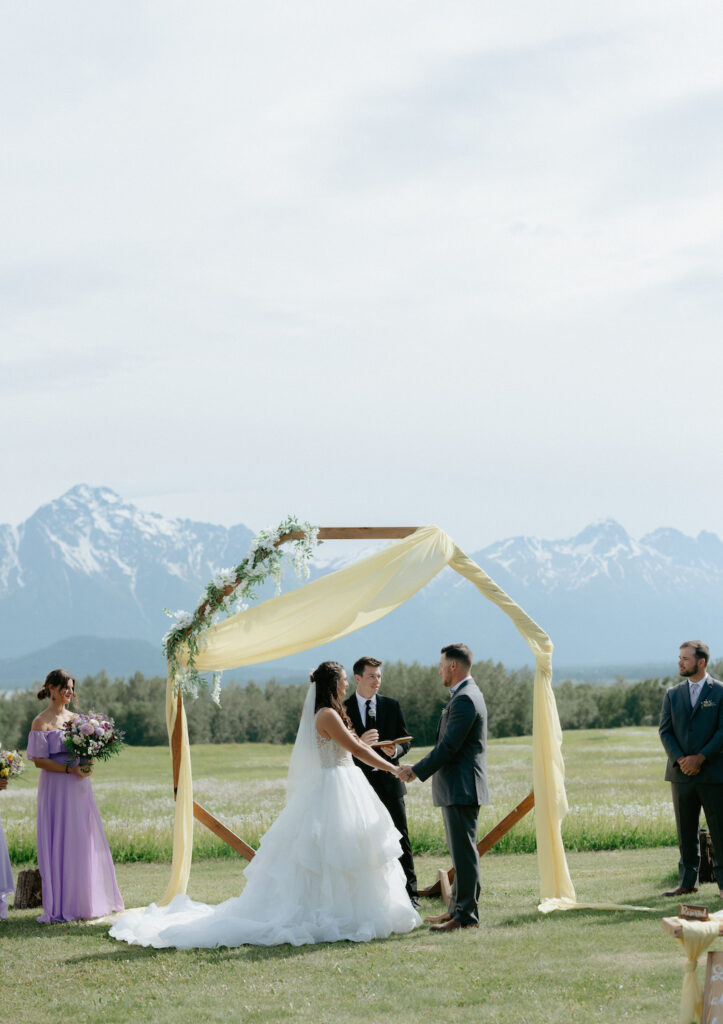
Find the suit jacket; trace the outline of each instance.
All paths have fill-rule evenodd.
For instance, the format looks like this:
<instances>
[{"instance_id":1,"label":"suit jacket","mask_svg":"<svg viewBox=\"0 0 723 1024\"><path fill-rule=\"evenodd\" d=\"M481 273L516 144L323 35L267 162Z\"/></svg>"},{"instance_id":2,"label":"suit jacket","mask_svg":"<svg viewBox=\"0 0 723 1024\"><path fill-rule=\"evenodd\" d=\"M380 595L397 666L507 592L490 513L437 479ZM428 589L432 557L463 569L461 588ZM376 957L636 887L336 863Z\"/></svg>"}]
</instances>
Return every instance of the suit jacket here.
<instances>
[{"instance_id":1,"label":"suit jacket","mask_svg":"<svg viewBox=\"0 0 723 1024\"><path fill-rule=\"evenodd\" d=\"M668 757L665 779L677 783L705 782L710 783L723 783L723 684L709 676L699 696L695 708L691 708L688 679L666 692L660 719L659 733ZM706 757L698 775L692 776L685 775L675 763L682 756L701 753Z\"/></svg>"},{"instance_id":2,"label":"suit jacket","mask_svg":"<svg viewBox=\"0 0 723 1024\"><path fill-rule=\"evenodd\" d=\"M430 753L413 766L415 774L422 781L433 775L432 793L434 806L467 805L480 805L488 802L486 767L487 715L484 696L471 678L461 684L442 713L438 727L436 744Z\"/></svg>"},{"instance_id":3,"label":"suit jacket","mask_svg":"<svg viewBox=\"0 0 723 1024\"><path fill-rule=\"evenodd\" d=\"M380 739L391 739L408 734L403 714L400 705L396 700L376 694L376 726ZM403 782L387 772L376 770L355 758L354 762L358 765L378 793L399 796L403 796L407 790ZM344 704L353 726L359 737L365 730L365 726L360 716L356 693L345 700ZM398 757L390 758L381 749L375 749L377 753L386 760L396 765L399 763ZM402 756L407 753L410 743L398 745Z\"/></svg>"}]
</instances>

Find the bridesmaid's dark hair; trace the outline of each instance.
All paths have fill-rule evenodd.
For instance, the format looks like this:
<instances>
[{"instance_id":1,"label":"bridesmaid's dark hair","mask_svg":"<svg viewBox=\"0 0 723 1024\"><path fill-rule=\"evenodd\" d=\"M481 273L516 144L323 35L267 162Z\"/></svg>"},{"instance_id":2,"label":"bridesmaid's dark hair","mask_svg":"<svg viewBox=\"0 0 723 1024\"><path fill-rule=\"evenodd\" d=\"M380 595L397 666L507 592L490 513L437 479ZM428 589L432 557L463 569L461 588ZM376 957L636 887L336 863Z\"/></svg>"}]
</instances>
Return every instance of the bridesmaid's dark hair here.
<instances>
[{"instance_id":1,"label":"bridesmaid's dark hair","mask_svg":"<svg viewBox=\"0 0 723 1024\"><path fill-rule=\"evenodd\" d=\"M333 661L328 661L320 664L310 676L310 681L316 684L315 712L326 707L331 707L338 713L349 730L353 731L353 727L345 708L338 696L338 684L344 669L340 663Z\"/></svg>"},{"instance_id":2,"label":"bridesmaid's dark hair","mask_svg":"<svg viewBox=\"0 0 723 1024\"><path fill-rule=\"evenodd\" d=\"M71 703L75 703L75 687L76 681L69 672L63 669L55 669L48 674L41 689L37 694L37 700L43 700L51 698L51 688L65 688L69 683L73 683L73 697Z\"/></svg>"}]
</instances>

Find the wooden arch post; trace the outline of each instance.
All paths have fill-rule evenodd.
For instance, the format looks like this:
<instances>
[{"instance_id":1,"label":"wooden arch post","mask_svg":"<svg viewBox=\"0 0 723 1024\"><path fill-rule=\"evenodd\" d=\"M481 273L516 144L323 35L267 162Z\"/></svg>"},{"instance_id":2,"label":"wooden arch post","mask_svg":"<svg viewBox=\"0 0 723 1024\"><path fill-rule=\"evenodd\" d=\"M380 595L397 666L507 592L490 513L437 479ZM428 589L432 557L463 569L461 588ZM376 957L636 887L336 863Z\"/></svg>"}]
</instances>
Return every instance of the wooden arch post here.
<instances>
[{"instance_id":1,"label":"wooden arch post","mask_svg":"<svg viewBox=\"0 0 723 1024\"><path fill-rule=\"evenodd\" d=\"M408 526L390 527L321 527L317 535L319 540L353 540L403 539L413 533L420 527ZM205 808L193 801L193 813L195 818L248 861L252 860L255 854L253 849ZM483 855L534 806L534 793L531 793L478 843L479 855ZM177 714L171 741L173 773L174 800L177 792L180 767L180 757L183 699L179 688L177 699ZM451 869L446 873L440 870L440 877L434 885L425 890L420 890L420 895L430 896L445 892L441 876L446 875L451 883L455 872ZM300 539L304 536L304 531L282 534L276 545ZM228 586L226 593L230 593L232 586ZM203 604L200 611L206 611Z\"/></svg>"}]
</instances>

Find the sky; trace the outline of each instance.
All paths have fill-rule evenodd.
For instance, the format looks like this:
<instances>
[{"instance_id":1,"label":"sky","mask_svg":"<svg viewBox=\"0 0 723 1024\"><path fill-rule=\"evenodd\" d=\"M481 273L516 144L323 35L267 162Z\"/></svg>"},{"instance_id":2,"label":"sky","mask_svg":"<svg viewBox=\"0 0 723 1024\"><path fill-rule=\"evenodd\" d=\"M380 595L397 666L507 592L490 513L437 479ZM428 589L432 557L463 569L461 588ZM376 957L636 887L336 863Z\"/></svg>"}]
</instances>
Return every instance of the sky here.
<instances>
[{"instance_id":1,"label":"sky","mask_svg":"<svg viewBox=\"0 0 723 1024\"><path fill-rule=\"evenodd\" d=\"M233 2L29 1L0 7L0 432L1 522L16 524L77 483L108 486L139 507L172 516L261 528L292 514L322 525L439 525L470 550L518 533L565 538L597 519L614 517L636 537L662 526L723 533L723 478L717 470L722 431L717 398L722 367L723 8L713 2L646 0L607 3L366 0Z\"/></svg>"}]
</instances>

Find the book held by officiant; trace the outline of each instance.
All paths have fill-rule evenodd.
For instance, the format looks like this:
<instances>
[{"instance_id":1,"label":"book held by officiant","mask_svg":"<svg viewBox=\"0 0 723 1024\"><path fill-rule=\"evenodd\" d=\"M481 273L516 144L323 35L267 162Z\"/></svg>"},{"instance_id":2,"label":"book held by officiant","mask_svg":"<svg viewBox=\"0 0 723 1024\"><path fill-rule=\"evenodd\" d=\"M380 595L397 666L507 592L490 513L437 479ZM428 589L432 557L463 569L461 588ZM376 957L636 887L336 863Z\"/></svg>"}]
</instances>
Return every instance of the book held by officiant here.
<instances>
[{"instance_id":1,"label":"book held by officiant","mask_svg":"<svg viewBox=\"0 0 723 1024\"><path fill-rule=\"evenodd\" d=\"M403 736L395 739L389 739L379 740L376 742L369 744L370 747L377 748L394 744L400 744L412 741L412 736Z\"/></svg>"}]
</instances>

